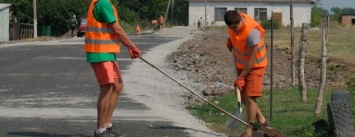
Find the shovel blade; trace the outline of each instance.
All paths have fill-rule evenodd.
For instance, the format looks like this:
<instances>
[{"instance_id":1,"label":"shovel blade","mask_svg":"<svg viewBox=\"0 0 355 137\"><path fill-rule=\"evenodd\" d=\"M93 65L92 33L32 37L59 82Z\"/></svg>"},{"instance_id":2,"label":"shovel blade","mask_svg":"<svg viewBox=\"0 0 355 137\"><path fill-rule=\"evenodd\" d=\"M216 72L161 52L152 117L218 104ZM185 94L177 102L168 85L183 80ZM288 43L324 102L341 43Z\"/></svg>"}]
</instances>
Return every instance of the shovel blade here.
<instances>
[{"instance_id":1,"label":"shovel blade","mask_svg":"<svg viewBox=\"0 0 355 137\"><path fill-rule=\"evenodd\" d=\"M231 117L230 116L226 122L227 127L232 131L235 131L240 124L241 123L237 120ZM242 118L242 116L239 110L241 109L237 108L236 108L233 113L234 116L240 119Z\"/></svg>"}]
</instances>

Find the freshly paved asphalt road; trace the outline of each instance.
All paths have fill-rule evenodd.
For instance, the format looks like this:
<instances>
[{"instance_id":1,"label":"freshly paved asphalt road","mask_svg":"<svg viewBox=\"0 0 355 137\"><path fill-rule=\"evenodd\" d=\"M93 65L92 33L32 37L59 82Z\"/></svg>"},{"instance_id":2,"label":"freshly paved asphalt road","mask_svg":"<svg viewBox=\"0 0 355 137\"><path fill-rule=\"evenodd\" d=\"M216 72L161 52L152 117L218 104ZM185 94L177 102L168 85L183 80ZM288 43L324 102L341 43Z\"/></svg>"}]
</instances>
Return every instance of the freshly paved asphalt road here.
<instances>
[{"instance_id":1,"label":"freshly paved asphalt road","mask_svg":"<svg viewBox=\"0 0 355 137\"><path fill-rule=\"evenodd\" d=\"M86 62L83 50L83 37L53 42L40 42L24 43L24 45L10 46L4 47L0 46L0 137L87 137L92 136L96 126L96 103L99 90L98 86L90 65ZM152 118L148 116L143 120L145 118L135 116L135 112L143 112L148 109L144 104L136 103L128 98L123 94L120 99L120 103L116 110L120 112L114 114L115 119L114 123L119 123L117 126L124 135L128 137L149 137L166 136L175 137L189 136L183 128L172 126L171 122ZM144 52L157 45L169 42L177 38L173 38L159 37L152 34L147 34L139 36L130 36L136 45ZM118 55L118 62L123 73L131 63L127 50L122 46L121 54Z\"/></svg>"}]
</instances>

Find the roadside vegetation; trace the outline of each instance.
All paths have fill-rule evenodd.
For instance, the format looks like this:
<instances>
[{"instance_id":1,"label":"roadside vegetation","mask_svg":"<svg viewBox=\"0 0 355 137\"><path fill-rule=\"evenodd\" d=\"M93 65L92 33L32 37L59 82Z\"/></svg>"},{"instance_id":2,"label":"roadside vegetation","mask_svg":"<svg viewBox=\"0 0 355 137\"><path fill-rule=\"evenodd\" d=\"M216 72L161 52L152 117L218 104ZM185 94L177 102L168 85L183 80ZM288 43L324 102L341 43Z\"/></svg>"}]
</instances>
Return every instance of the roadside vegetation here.
<instances>
[{"instance_id":1,"label":"roadside vegetation","mask_svg":"<svg viewBox=\"0 0 355 137\"><path fill-rule=\"evenodd\" d=\"M305 103L300 101L299 92L297 88L277 88L273 90L273 94L272 119L271 123L272 127L279 129L283 132L284 136L289 137L312 137L316 136L321 137L331 137L328 129L327 120L326 105L323 105L322 112L320 117L314 117L313 113L315 101L317 97L317 91L314 89L308 89L308 96L309 101ZM208 124L210 128L218 132L222 132L232 136L240 135L246 127L241 123L236 132L231 132L225 124L225 123L229 116L223 114L219 111L211 106L206 104L200 105L195 104L188 107L192 114L204 120ZM224 97L219 98L215 98L210 101L215 102L219 102L218 105L222 108L231 113L233 112L236 107L236 98L232 92ZM270 90L265 90L262 97L258 99L258 104L266 118L270 120L270 99L269 101L270 94ZM327 91L329 92L325 92L324 100L324 104L327 104L329 101L331 92ZM245 121L246 116L246 112L243 106L243 116Z\"/></svg>"},{"instance_id":2,"label":"roadside vegetation","mask_svg":"<svg viewBox=\"0 0 355 137\"><path fill-rule=\"evenodd\" d=\"M123 1L111 0L112 4L117 8L122 26L127 32L134 32L135 25L140 25L142 30L146 29L150 29L151 25L150 24L151 20L156 19L157 21L161 14L166 18L167 24L176 25L186 25L188 22L188 1L182 0L174 0L174 8L170 7L168 11L168 0L151 0L148 2L145 0L135 0ZM60 36L64 34L70 30L70 22L73 15L75 15L80 22L80 18L87 18L87 11L91 0L37 0L37 20L39 26L51 26L53 30L54 36ZM17 21L21 23L33 24L33 0L0 0L0 3L10 3L11 5L10 9L12 22L16 18Z\"/></svg>"}]
</instances>

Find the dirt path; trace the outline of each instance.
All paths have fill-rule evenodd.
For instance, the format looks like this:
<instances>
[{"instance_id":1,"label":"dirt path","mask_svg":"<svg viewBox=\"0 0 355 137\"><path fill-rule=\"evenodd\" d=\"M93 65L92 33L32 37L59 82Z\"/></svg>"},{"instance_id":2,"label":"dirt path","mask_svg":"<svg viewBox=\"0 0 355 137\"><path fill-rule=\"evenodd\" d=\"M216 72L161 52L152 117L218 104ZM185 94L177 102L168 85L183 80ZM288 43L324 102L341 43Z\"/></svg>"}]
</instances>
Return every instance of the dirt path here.
<instances>
[{"instance_id":1,"label":"dirt path","mask_svg":"<svg viewBox=\"0 0 355 137\"><path fill-rule=\"evenodd\" d=\"M206 88L201 91L205 95L212 96L225 94L229 91L233 91L232 86L234 79L234 73L231 56L225 45L228 35L226 32L226 28L221 27L219 28L210 28L199 34L196 34L193 39L190 40L183 43L179 48L166 58L167 62L170 62L170 66L177 71L182 71L188 73L188 79L198 82L206 86ZM286 87L291 85L291 72L290 53L288 48L279 48L275 45L274 58L274 87ZM327 83L326 88L345 88L346 84L345 79L345 75L352 74L350 73L355 71L351 66L353 65L346 62L330 57L328 57ZM306 55L305 73L307 86L318 88L317 87L319 83L320 67L320 60L317 55L313 56ZM269 63L263 84L264 89L269 89L270 81L270 37L265 36L265 41L268 51L268 55ZM296 55L296 60L299 57ZM296 80L297 78L297 71L296 73ZM296 54L299 51L295 51Z\"/></svg>"}]
</instances>

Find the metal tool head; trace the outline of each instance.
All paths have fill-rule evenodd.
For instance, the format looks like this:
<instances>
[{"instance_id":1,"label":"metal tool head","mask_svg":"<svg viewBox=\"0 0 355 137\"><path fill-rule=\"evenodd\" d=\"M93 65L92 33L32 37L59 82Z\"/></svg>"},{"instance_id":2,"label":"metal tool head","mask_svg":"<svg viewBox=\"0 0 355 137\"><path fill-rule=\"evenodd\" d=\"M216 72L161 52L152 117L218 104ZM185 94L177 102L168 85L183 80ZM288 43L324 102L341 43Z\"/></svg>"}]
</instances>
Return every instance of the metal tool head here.
<instances>
[{"instance_id":1,"label":"metal tool head","mask_svg":"<svg viewBox=\"0 0 355 137\"><path fill-rule=\"evenodd\" d=\"M241 123L237 120L231 117L230 116L226 122L227 127L232 131L235 131L240 124ZM239 108L238 107L234 110L233 115L240 119L242 119L242 116Z\"/></svg>"}]
</instances>

